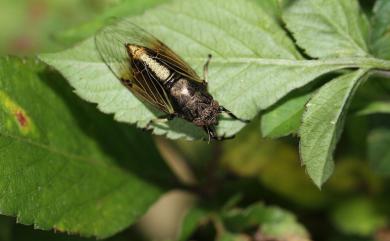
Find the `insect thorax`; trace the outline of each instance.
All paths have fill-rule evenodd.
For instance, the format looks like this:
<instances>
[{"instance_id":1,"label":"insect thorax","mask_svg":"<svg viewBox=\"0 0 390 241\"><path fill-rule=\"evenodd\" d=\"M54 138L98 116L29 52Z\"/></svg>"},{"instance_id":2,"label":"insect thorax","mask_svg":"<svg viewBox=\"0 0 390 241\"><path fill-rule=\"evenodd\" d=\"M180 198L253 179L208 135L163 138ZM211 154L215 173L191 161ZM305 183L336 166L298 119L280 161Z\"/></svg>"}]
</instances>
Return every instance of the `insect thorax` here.
<instances>
[{"instance_id":1,"label":"insect thorax","mask_svg":"<svg viewBox=\"0 0 390 241\"><path fill-rule=\"evenodd\" d=\"M217 125L217 117L220 112L218 102L213 99L211 95L207 93L206 89L202 85L182 77L176 81L172 86L169 91L174 100L177 107L179 113L184 118L190 121L199 126Z\"/></svg>"}]
</instances>

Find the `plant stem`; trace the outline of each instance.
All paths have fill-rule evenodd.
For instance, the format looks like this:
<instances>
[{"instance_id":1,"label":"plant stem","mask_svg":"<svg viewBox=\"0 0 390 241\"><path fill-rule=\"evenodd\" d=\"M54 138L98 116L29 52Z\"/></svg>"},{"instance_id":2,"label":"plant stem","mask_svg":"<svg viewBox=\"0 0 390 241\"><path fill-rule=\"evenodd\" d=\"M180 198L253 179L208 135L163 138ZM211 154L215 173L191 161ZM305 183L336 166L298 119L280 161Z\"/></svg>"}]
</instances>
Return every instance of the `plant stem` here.
<instances>
[{"instance_id":1,"label":"plant stem","mask_svg":"<svg viewBox=\"0 0 390 241\"><path fill-rule=\"evenodd\" d=\"M380 70L376 70L374 74L380 77L389 78L390 78L390 71Z\"/></svg>"},{"instance_id":2,"label":"plant stem","mask_svg":"<svg viewBox=\"0 0 390 241\"><path fill-rule=\"evenodd\" d=\"M228 57L226 58L216 57L212 59L214 63L233 64L243 64L266 65L293 66L312 67L333 65L334 66L340 66L340 68L363 68L385 70L390 70L390 61L376 58L368 57L356 57L340 58L318 59L309 60L305 59L304 60L288 59L272 59L260 58L252 57L254 58L238 57ZM193 61L197 61L197 58L188 58Z\"/></svg>"},{"instance_id":3,"label":"plant stem","mask_svg":"<svg viewBox=\"0 0 390 241\"><path fill-rule=\"evenodd\" d=\"M171 142L163 138L157 137L155 139L160 152L164 157L168 164L172 170L176 175L180 181L187 185L192 186L196 185L198 182L195 173L192 169L191 165L187 162L186 158L173 147Z\"/></svg>"},{"instance_id":4,"label":"plant stem","mask_svg":"<svg viewBox=\"0 0 390 241\"><path fill-rule=\"evenodd\" d=\"M358 62L356 63L359 63L357 67L365 67L373 69L382 70L389 70L390 72L390 61L376 58L361 58L363 59L358 59Z\"/></svg>"}]
</instances>

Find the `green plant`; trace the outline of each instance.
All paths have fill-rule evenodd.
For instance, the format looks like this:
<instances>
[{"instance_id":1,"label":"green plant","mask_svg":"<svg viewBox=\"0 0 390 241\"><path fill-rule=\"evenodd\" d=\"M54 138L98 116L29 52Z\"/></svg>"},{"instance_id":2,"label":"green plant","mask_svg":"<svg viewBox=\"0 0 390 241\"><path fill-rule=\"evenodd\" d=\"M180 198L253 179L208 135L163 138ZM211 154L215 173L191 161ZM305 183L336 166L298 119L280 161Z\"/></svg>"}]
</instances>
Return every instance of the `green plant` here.
<instances>
[{"instance_id":1,"label":"green plant","mask_svg":"<svg viewBox=\"0 0 390 241\"><path fill-rule=\"evenodd\" d=\"M199 200L184 219L178 240L187 240L200 227L215 227L198 232L224 240L311 240L309 233L296 219L292 213L258 202L270 199L292 209L323 210L329 207L329 223L336 231L334 236L347 235L371 236L387 225L386 180L379 177L390 174L389 133L388 115L390 108L389 96L390 50L390 0L377 0L373 9L362 8L357 0L304 0L288 1L210 0L188 1L175 0L148 10L143 15L129 16L138 12L123 11L123 6L141 5L125 0L88 23L55 35L65 43L90 37L74 46L59 52L40 54L35 58L2 57L0 75L0 213L16 217L19 222L40 228L103 238L109 237L135 223L160 196L169 190L180 188L195 194ZM93 31L106 24L104 20L114 15L124 16L155 35L186 60L199 73L208 54L214 55L210 67L209 90L219 102L240 117L254 120L249 125L223 118L218 127L218 134L237 135L235 140L208 145L196 140L203 137L203 132L189 123L178 119L155 128L152 133L165 136L165 141L158 140L163 149L174 147L174 152L188 163L196 180L188 184L181 182L163 160L150 135L139 130L157 115L124 88L100 59L93 40ZM308 182L305 172L319 189L336 172L324 191L319 191ZM333 155L341 137L339 164L335 167ZM371 168L363 161L366 147ZM344 216L356 220L347 225ZM82 100L73 94L65 79ZM158 2L146 1L145 8ZM300 158L305 170L298 167ZM115 121L103 113L114 115ZM347 195L353 195L355 199L350 201ZM353 210L363 210L361 216ZM342 208L353 203L349 210ZM299 157L296 144L299 140ZM231 181L229 174L235 174Z\"/></svg>"}]
</instances>

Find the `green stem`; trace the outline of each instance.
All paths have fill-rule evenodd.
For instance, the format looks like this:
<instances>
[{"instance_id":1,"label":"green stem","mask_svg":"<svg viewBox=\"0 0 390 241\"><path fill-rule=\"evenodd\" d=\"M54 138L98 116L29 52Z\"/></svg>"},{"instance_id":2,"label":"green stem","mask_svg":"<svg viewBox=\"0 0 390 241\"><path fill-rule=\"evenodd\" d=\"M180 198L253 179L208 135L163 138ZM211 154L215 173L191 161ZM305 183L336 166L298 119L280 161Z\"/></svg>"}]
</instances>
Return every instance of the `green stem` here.
<instances>
[{"instance_id":1,"label":"green stem","mask_svg":"<svg viewBox=\"0 0 390 241\"><path fill-rule=\"evenodd\" d=\"M386 70L376 70L374 74L380 77L386 78L390 78L390 71Z\"/></svg>"},{"instance_id":2,"label":"green stem","mask_svg":"<svg viewBox=\"0 0 390 241\"><path fill-rule=\"evenodd\" d=\"M363 67L380 70L386 70L390 71L390 61L376 58L361 58L363 59L359 59L357 68L358 67Z\"/></svg>"}]
</instances>

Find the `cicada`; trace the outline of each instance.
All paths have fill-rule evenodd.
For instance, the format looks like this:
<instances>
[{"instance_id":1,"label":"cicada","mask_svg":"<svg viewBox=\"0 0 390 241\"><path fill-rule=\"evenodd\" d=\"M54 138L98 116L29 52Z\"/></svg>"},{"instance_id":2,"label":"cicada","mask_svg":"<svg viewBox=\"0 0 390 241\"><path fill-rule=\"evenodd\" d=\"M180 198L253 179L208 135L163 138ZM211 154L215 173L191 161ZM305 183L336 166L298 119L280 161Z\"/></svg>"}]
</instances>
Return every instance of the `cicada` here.
<instances>
[{"instance_id":1,"label":"cicada","mask_svg":"<svg viewBox=\"0 0 390 241\"><path fill-rule=\"evenodd\" d=\"M204 66L203 78L199 77L195 71L180 57L162 42L152 35L136 25L126 20L122 20L106 27L100 30L95 37L95 43L98 51L102 59L115 76L136 96L142 100L147 102L154 107L166 114L148 123L147 128L155 121L160 120L171 120L176 117L184 119L204 129L210 139L219 140L226 139L227 137L217 135L216 130L218 123L218 115L224 112L234 119L246 122L246 120L240 119L230 111L218 103L207 90L208 76L208 68L211 58L210 54Z\"/></svg>"}]
</instances>

